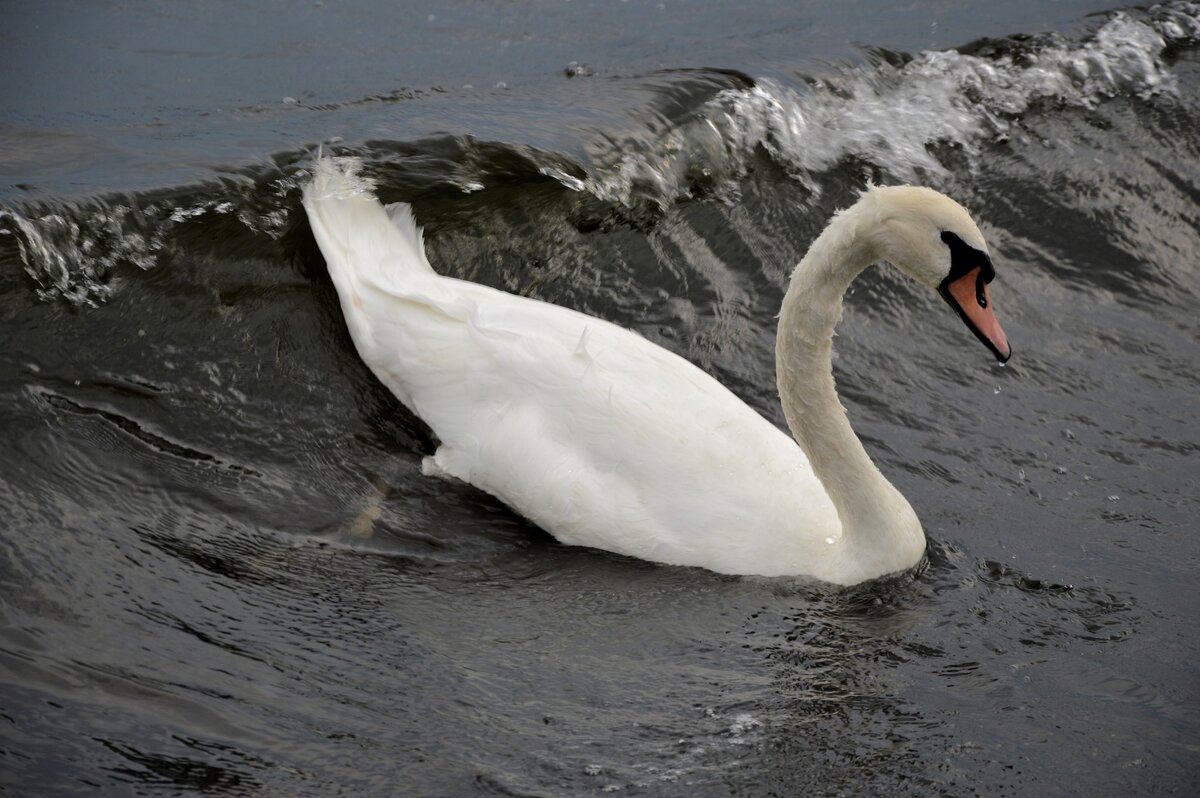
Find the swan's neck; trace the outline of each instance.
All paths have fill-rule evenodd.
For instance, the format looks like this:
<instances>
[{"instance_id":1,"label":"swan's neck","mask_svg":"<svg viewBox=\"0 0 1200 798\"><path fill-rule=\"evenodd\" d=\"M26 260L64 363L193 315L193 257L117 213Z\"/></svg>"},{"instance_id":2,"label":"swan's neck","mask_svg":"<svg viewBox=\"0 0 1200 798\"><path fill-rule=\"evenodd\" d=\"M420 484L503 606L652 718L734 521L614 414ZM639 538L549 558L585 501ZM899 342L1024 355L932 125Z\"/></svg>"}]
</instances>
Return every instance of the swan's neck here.
<instances>
[{"instance_id":1,"label":"swan's neck","mask_svg":"<svg viewBox=\"0 0 1200 798\"><path fill-rule=\"evenodd\" d=\"M875 222L865 201L836 216L814 243L794 272L780 312L776 351L778 387L787 423L837 510L842 532L831 545L842 562L859 562L868 578L912 567L924 552L924 537L920 524L907 501L879 472L852 429L837 396L832 370L832 337L842 313L842 297L852 281L864 269L881 258L875 240Z\"/></svg>"}]
</instances>

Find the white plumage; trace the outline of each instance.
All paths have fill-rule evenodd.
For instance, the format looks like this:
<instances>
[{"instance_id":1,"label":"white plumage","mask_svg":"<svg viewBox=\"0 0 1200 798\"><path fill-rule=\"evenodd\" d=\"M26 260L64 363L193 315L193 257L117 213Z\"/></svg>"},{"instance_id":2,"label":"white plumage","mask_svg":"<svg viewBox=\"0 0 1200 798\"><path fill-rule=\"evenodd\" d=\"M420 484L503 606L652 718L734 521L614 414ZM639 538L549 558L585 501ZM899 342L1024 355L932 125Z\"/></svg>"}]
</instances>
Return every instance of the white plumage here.
<instances>
[{"instance_id":1,"label":"white plumage","mask_svg":"<svg viewBox=\"0 0 1200 798\"><path fill-rule=\"evenodd\" d=\"M867 501L882 501L899 519L898 528L860 533L842 525L836 505L799 445L693 364L618 326L568 309L436 274L425 257L421 234L407 205L381 206L351 160L323 158L304 192L304 204L359 354L380 380L433 430L441 445L424 463L425 473L457 477L495 496L566 543L594 547L650 560L735 574L806 575L843 585L913 566L923 554L924 536L908 504L869 466L885 488L866 478ZM820 390L807 397L802 388L792 404L828 401ZM833 408L816 408L844 418L834 396Z\"/></svg>"}]
</instances>

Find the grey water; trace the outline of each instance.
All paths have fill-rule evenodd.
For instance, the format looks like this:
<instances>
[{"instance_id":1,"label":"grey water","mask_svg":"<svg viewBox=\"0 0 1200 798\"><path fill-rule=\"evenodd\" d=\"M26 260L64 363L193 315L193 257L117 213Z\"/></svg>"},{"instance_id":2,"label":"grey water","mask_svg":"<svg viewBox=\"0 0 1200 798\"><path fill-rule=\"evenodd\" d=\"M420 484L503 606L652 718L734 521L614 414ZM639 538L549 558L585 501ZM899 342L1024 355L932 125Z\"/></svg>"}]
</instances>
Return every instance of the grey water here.
<instances>
[{"instance_id":1,"label":"grey water","mask_svg":"<svg viewBox=\"0 0 1200 798\"><path fill-rule=\"evenodd\" d=\"M1200 788L1200 643L1197 632L1200 497L1200 5L1186 1L1134 8L1096 2L714 2L184 3L58 1L4 5L0 70L0 792L11 795L1080 795L1194 795ZM385 201L412 201L437 270L607 317L694 361L782 427L774 385L773 324L788 274L830 215L869 183L921 182L954 196L979 218L999 272L992 296L1015 353L1001 369L936 298L882 266L855 282L836 341L838 390L867 449L924 520L929 557L915 572L845 590L786 579L737 578L564 546L476 489L420 475L431 436L358 361L298 196L317 148L360 157Z\"/></svg>"}]
</instances>

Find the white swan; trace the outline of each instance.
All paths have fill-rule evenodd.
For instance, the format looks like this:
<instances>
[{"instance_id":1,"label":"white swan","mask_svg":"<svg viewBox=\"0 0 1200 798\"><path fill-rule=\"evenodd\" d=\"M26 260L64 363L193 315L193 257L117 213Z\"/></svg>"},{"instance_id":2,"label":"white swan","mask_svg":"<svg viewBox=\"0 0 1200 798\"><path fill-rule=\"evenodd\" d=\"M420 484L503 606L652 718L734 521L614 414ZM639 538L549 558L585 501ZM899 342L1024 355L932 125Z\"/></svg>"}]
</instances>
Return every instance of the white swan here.
<instances>
[{"instance_id":1,"label":"white swan","mask_svg":"<svg viewBox=\"0 0 1200 798\"><path fill-rule=\"evenodd\" d=\"M318 159L303 201L358 352L380 380L433 430L441 445L423 464L424 473L453 476L487 491L567 544L589 546L662 563L697 566L728 574L802 575L845 586L911 568L922 559L926 539L909 502L879 473L851 428L837 397L831 369L831 341L847 286L866 265L885 259L944 296L1002 362L1010 350L987 297L993 270L982 235L961 205L930 189L910 187L873 188L832 220L794 272L780 313L777 346L778 388L794 441L699 368L630 331L568 309L435 274L425 256L421 232L406 204L381 207L352 159Z\"/></svg>"}]
</instances>

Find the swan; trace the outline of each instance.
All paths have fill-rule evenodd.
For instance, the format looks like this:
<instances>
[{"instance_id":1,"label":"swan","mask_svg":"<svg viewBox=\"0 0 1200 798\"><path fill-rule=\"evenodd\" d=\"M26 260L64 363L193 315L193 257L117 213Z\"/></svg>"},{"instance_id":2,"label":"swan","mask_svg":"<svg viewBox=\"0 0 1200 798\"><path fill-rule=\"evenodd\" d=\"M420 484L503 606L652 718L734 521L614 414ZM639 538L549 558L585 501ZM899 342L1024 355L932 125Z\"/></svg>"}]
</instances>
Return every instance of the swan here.
<instances>
[{"instance_id":1,"label":"swan","mask_svg":"<svg viewBox=\"0 0 1200 798\"><path fill-rule=\"evenodd\" d=\"M462 480L488 492L566 544L592 547L660 563L701 567L725 574L803 577L847 586L913 568L924 557L925 535L912 507L878 470L853 432L837 396L831 366L831 344L844 293L855 276L871 264L885 259L942 296L1002 363L1011 351L992 307L988 286L995 274L983 236L962 206L929 188L871 187L849 208L835 215L794 271L779 316L776 356L778 390L793 440L697 366L626 329L572 310L435 273L424 252L423 235L408 204L381 205L355 159L317 156L302 200L358 353L382 383L431 428L440 444L422 463L422 473Z\"/></svg>"}]
</instances>

